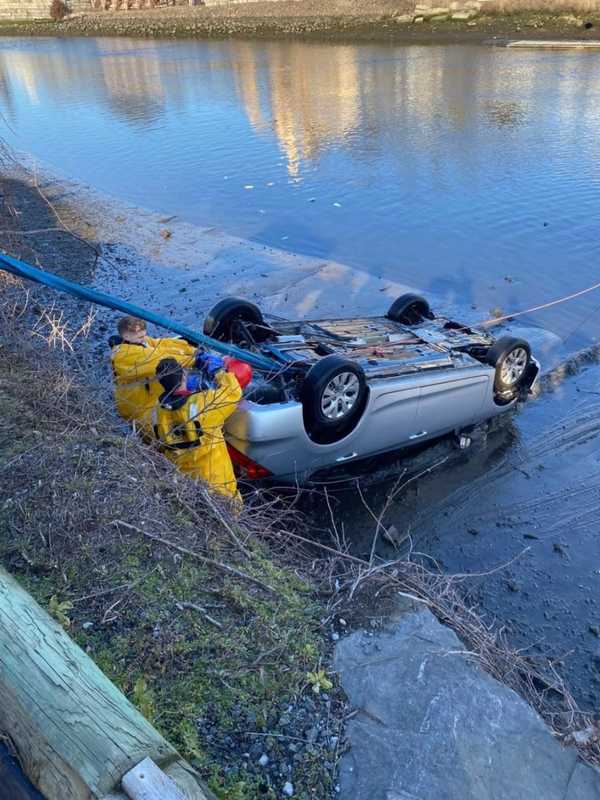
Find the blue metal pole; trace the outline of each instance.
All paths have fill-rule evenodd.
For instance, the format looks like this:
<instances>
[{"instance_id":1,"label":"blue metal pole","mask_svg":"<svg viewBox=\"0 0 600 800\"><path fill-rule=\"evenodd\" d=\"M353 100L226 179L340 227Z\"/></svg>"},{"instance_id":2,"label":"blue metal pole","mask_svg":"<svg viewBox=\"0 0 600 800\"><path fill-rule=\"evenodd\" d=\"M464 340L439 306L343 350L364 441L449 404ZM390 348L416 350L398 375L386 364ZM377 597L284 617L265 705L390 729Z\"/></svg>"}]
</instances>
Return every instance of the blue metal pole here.
<instances>
[{"instance_id":1,"label":"blue metal pole","mask_svg":"<svg viewBox=\"0 0 600 800\"><path fill-rule=\"evenodd\" d=\"M160 315L106 294L70 281L32 266L3 253L0 257L0 268L14 275L45 285L58 291L64 292L96 304L140 318L176 333L196 344L205 346L217 352L243 360L259 370L269 372L277 371L283 368L281 364L262 355L245 350L229 343L224 343L196 331Z\"/></svg>"}]
</instances>

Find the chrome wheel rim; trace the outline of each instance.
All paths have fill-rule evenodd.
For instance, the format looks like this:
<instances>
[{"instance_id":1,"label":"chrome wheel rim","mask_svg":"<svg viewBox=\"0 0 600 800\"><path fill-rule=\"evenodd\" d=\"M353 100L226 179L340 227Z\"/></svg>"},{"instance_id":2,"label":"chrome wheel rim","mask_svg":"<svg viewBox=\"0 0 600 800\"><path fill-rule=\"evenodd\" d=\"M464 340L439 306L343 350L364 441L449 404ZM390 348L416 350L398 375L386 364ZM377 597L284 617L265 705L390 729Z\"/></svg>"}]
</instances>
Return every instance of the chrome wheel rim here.
<instances>
[{"instance_id":1,"label":"chrome wheel rim","mask_svg":"<svg viewBox=\"0 0 600 800\"><path fill-rule=\"evenodd\" d=\"M321 410L324 416L330 420L339 420L348 415L355 405L358 399L360 386L358 378L353 372L342 372L332 378L325 388L321 397Z\"/></svg>"},{"instance_id":2,"label":"chrome wheel rim","mask_svg":"<svg viewBox=\"0 0 600 800\"><path fill-rule=\"evenodd\" d=\"M528 361L528 354L524 347L517 347L506 356L501 368L501 380L504 385L513 386L517 384L524 374Z\"/></svg>"}]
</instances>

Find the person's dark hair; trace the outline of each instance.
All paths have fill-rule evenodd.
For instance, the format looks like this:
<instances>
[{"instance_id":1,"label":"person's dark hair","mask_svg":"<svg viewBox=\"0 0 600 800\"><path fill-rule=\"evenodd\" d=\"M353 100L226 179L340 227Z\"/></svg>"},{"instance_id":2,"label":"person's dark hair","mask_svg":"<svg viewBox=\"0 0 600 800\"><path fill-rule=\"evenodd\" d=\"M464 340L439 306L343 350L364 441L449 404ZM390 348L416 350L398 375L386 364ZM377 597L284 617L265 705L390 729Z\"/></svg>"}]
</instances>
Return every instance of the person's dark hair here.
<instances>
[{"instance_id":1,"label":"person's dark hair","mask_svg":"<svg viewBox=\"0 0 600 800\"><path fill-rule=\"evenodd\" d=\"M170 357L159 360L156 370L156 375L165 392L170 393L179 387L183 378L183 369L176 359Z\"/></svg>"}]
</instances>

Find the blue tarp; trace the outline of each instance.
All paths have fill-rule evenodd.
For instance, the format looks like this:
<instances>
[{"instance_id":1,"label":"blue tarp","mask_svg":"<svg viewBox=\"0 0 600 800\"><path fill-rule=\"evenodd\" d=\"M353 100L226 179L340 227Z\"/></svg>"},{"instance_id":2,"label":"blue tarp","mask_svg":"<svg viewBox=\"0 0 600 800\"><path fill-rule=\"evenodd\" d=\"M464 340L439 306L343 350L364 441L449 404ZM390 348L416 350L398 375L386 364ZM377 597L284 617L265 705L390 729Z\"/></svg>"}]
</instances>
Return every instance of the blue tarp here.
<instances>
[{"instance_id":1,"label":"blue tarp","mask_svg":"<svg viewBox=\"0 0 600 800\"><path fill-rule=\"evenodd\" d=\"M81 285L40 269L5 254L0 256L0 268L16 276L30 280L90 302L143 319L178 334L193 343L204 346L217 352L243 360L258 370L271 372L280 370L282 365L260 354L248 351L231 344L221 342L160 315L109 295Z\"/></svg>"}]
</instances>

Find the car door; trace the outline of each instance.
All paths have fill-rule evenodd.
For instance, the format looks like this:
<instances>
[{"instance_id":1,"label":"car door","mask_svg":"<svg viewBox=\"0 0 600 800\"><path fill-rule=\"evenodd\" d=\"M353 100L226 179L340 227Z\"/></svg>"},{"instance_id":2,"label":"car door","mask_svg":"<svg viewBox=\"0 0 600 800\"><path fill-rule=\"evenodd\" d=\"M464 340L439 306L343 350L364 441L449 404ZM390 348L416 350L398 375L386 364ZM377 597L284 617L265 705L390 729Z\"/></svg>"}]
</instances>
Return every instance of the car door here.
<instances>
[{"instance_id":1,"label":"car door","mask_svg":"<svg viewBox=\"0 0 600 800\"><path fill-rule=\"evenodd\" d=\"M489 389L489 374L475 370L449 370L438 373L423 374L418 407L417 424L413 439L426 439L465 427L478 421Z\"/></svg>"},{"instance_id":2,"label":"car door","mask_svg":"<svg viewBox=\"0 0 600 800\"><path fill-rule=\"evenodd\" d=\"M371 382L369 403L365 412L365 420L359 431L361 454L370 454L398 448L410 443L412 435L418 430L418 407L421 388L418 375L409 375L404 377Z\"/></svg>"}]
</instances>

